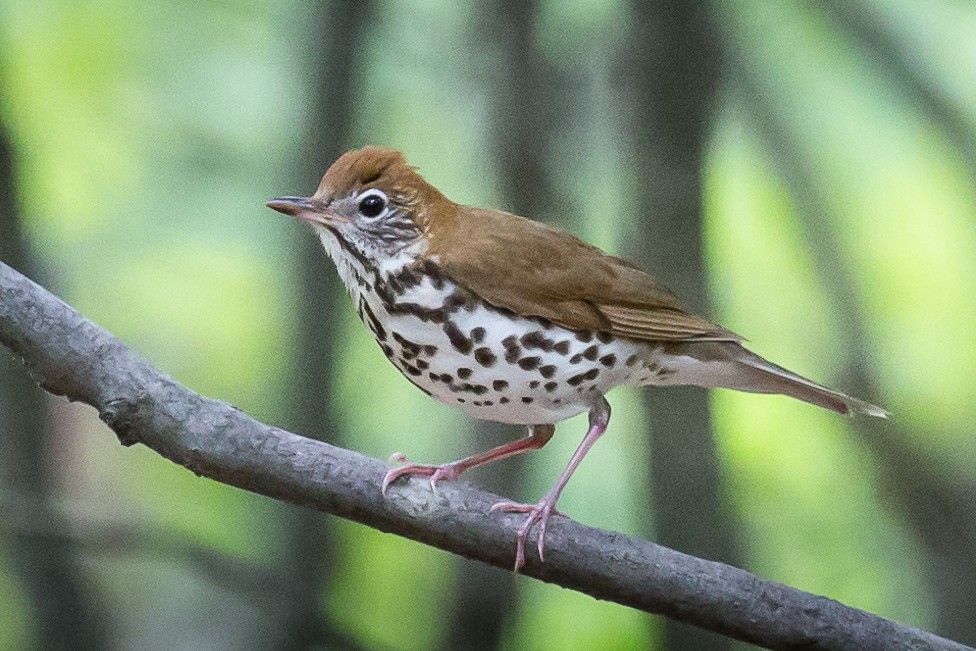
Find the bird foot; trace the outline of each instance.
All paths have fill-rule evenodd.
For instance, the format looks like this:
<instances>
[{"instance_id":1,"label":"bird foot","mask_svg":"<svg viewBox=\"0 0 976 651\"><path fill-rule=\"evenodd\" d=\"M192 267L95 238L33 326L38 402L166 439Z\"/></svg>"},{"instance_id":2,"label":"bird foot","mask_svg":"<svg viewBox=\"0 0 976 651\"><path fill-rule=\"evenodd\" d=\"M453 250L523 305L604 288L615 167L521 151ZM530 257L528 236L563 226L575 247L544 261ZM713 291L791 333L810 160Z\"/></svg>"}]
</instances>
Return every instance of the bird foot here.
<instances>
[{"instance_id":1,"label":"bird foot","mask_svg":"<svg viewBox=\"0 0 976 651\"><path fill-rule=\"evenodd\" d=\"M404 476L418 476L429 477L429 483L432 491L436 493L438 482L443 480L454 481L460 476L462 469L457 463L453 463L438 465L416 464L412 462L403 454L398 452L393 454L389 459L389 463L404 463L401 467L391 469L384 477L381 487L381 493L385 498L387 489L391 483Z\"/></svg>"},{"instance_id":2,"label":"bird foot","mask_svg":"<svg viewBox=\"0 0 976 651\"><path fill-rule=\"evenodd\" d=\"M509 512L527 513L529 515L516 534L517 546L514 571L518 572L525 563L525 546L532 527L538 524L537 547L540 561L544 562L544 544L547 525L549 517L553 514L563 516L565 515L554 508L556 500L550 495L546 495L538 503L533 505L511 502L498 502L491 507L490 511L499 510Z\"/></svg>"}]
</instances>

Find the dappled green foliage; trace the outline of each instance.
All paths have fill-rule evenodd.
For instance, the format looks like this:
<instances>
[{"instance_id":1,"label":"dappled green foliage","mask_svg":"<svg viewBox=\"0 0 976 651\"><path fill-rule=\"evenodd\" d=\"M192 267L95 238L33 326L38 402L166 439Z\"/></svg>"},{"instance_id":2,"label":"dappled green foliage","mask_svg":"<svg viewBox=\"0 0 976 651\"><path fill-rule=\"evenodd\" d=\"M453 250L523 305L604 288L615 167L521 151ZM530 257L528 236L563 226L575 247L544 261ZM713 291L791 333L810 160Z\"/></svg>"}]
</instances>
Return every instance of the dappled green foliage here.
<instances>
[{"instance_id":1,"label":"dappled green foliage","mask_svg":"<svg viewBox=\"0 0 976 651\"><path fill-rule=\"evenodd\" d=\"M750 1L709 4L720 66L702 173L704 266L714 319L751 340L753 349L788 368L887 407L894 416L883 424L843 419L786 398L714 392L710 400L722 492L747 569L781 582L975 644L976 626L965 613L976 596L976 517L969 499L976 487L973 388L976 383L976 108L976 10L966 3L899 0L810 3ZM509 164L496 118L503 56L476 3L377 1L357 52L336 53L317 45L329 34L322 8L298 2L4 0L0 5L0 120L12 144L17 168L16 204L31 262L46 285L193 390L224 400L269 423L295 422L290 410L302 300L295 259L309 232L263 207L270 196L310 193L309 134L325 131L345 148L372 142L400 148L431 182L457 201L515 210L499 169ZM49 400L43 449L53 509L76 546L79 585L103 605L110 638L121 647L255 648L279 642L287 623L274 604L283 584L293 508L196 477L145 449L120 447L90 409ZM622 256L656 239L634 197L633 142L625 120L629 3L580 0L537 5L533 44L551 86L524 107L550 133L538 142L555 214L536 214ZM429 649L445 643L463 560L349 523L334 523L316 611L327 628L366 648ZM358 322L330 272L320 285L335 300L329 373L335 422L322 425L346 446L383 459L396 449L422 461L451 460L488 446L469 436L470 419L428 399L397 373ZM655 533L647 468L653 446L642 433L654 424L633 393L611 394L615 422L578 471L559 507L583 523L639 535ZM662 639L658 620L515 575L514 597L500 626L502 645L511 648L641 648ZM37 610L17 568L13 538L32 534L22 516L0 521L0 648L21 648L39 639ZM585 423L575 418L524 465L525 477L507 491L512 499L534 499L549 486L579 442ZM316 78L327 66L352 66L347 133L335 134L337 115L317 112ZM17 512L20 496L9 461L0 460L0 512ZM204 555L179 552L188 546L215 552L227 561L218 572ZM143 533L107 544L103 536L121 525ZM331 2L328 12L356 11L357 3ZM0 409L17 410L8 397L0 382ZM491 482L491 468L468 479Z\"/></svg>"}]
</instances>

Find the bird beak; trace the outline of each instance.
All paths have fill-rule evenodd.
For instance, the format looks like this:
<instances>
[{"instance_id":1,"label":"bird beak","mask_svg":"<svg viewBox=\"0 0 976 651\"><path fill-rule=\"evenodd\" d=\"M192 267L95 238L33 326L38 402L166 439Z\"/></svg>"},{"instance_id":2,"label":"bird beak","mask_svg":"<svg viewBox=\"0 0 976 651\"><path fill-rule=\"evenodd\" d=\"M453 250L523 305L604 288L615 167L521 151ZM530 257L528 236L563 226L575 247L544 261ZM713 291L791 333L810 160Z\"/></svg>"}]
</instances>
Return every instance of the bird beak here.
<instances>
[{"instance_id":1,"label":"bird beak","mask_svg":"<svg viewBox=\"0 0 976 651\"><path fill-rule=\"evenodd\" d=\"M267 202L267 207L284 214L297 217L304 211L312 211L314 208L309 198L303 197L278 197Z\"/></svg>"},{"instance_id":2,"label":"bird beak","mask_svg":"<svg viewBox=\"0 0 976 651\"><path fill-rule=\"evenodd\" d=\"M329 220L327 215L323 213L321 204L308 197L281 197L270 200L266 203L267 207L284 214L302 219L309 222L324 224Z\"/></svg>"}]
</instances>

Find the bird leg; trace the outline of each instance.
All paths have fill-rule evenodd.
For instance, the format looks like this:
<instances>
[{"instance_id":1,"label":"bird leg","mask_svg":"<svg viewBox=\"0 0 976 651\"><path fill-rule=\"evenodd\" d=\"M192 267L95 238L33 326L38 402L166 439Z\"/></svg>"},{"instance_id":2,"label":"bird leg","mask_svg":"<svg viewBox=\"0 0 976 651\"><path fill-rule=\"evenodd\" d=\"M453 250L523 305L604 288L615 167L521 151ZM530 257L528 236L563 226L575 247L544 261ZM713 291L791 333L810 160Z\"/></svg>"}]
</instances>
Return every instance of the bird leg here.
<instances>
[{"instance_id":1,"label":"bird leg","mask_svg":"<svg viewBox=\"0 0 976 651\"><path fill-rule=\"evenodd\" d=\"M517 572L525 564L525 545L530 531L535 524L539 525L537 548L540 560L543 561L544 541L548 520L562 491L579 464L595 442L605 431L609 422L611 412L609 403L603 397L600 402L589 414L589 428L583 440L572 457L567 467L549 492L536 504L532 505L509 502L500 502L493 505L491 510L527 513L528 517L517 533L517 550L514 570Z\"/></svg>"},{"instance_id":2,"label":"bird leg","mask_svg":"<svg viewBox=\"0 0 976 651\"><path fill-rule=\"evenodd\" d=\"M501 445L479 454L446 464L438 465L415 464L411 462L401 453L396 453L389 458L391 463L395 461L405 463L402 467L392 469L385 475L380 490L384 496L389 485L400 477L416 475L430 477L429 482L432 490L436 491L437 483L442 480L454 481L466 470L528 451L541 449L553 436L556 427L552 424L529 425L529 434L524 438Z\"/></svg>"}]
</instances>

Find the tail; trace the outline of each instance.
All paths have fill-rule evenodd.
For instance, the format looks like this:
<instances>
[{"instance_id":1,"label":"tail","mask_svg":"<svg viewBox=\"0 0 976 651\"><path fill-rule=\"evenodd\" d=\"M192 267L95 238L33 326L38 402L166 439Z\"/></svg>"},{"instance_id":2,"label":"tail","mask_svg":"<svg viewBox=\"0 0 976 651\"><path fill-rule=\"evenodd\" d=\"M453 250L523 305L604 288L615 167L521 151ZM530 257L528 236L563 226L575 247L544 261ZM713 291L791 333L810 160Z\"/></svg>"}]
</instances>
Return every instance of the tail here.
<instances>
[{"instance_id":1,"label":"tail","mask_svg":"<svg viewBox=\"0 0 976 651\"><path fill-rule=\"evenodd\" d=\"M846 415L861 413L876 417L886 418L889 414L884 409L814 382L785 369L771 362L733 342L691 342L677 345L678 350L668 350L661 365L668 365L667 357L675 361L682 358L674 383L727 388L748 392L782 394ZM697 364L687 364L691 357Z\"/></svg>"}]
</instances>

